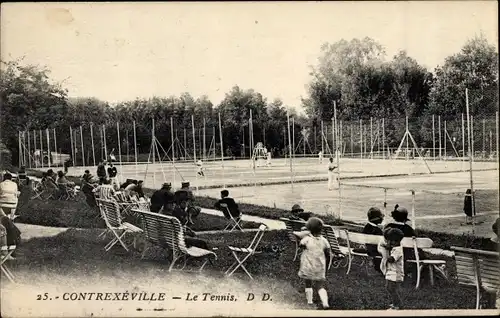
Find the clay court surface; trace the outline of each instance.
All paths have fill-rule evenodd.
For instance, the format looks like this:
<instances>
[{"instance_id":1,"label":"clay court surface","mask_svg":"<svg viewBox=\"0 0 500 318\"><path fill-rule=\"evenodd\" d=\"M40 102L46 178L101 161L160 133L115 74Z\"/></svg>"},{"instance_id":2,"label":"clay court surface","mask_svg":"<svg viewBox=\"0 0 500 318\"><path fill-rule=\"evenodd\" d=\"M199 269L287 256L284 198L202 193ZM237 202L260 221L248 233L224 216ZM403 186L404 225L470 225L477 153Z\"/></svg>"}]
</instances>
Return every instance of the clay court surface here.
<instances>
[{"instance_id":1,"label":"clay court surface","mask_svg":"<svg viewBox=\"0 0 500 318\"><path fill-rule=\"evenodd\" d=\"M411 217L412 197L411 190L415 190L415 225L419 228L457 233L472 232L472 226L460 226L464 222L463 205L464 192L469 186L469 163L455 160L443 161L428 159L427 163L420 159L409 160L355 159L342 158L340 161L342 184L340 197L338 190L328 191L326 179L327 175L327 158L320 164L318 158L294 158L293 164L295 184L291 185L292 174L289 160L281 159L272 159L272 166L251 168L250 160L224 160L204 163L205 177L197 177L195 165L191 162L176 162L175 166L170 162L150 164L117 164L122 183L127 178L144 180L147 188L159 188L164 181L172 182L175 187L179 187L182 180L188 180L194 188L200 187L197 194L219 197L221 188L229 186L231 194L239 202L289 209L295 203L300 203L304 209L320 214L334 213L339 215L339 209L343 219L363 222L366 218L366 212L371 205L384 209L384 201L387 202L386 214L390 214L390 210L397 204L407 207ZM473 162L474 187L477 192L476 205L478 220L484 223L474 227L476 234L482 233L486 236L490 236L490 225L499 214L498 193L498 164L494 162ZM81 175L86 168L76 167L69 170L69 175ZM95 175L96 167L86 167ZM429 175L427 165L433 173ZM285 182L287 184L265 184Z\"/></svg>"}]
</instances>

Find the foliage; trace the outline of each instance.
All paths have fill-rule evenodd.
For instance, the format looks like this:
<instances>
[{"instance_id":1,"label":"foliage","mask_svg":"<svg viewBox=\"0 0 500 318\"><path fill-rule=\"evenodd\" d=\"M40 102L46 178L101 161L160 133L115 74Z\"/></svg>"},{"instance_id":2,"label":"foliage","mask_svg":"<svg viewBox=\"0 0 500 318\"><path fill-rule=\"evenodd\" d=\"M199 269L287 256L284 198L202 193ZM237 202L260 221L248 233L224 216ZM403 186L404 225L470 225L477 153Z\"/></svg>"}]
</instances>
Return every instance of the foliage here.
<instances>
[{"instance_id":1,"label":"foliage","mask_svg":"<svg viewBox=\"0 0 500 318\"><path fill-rule=\"evenodd\" d=\"M459 53L446 58L444 65L436 68L435 73L435 81L429 96L430 100L428 111L431 114L441 115L445 118L455 118L461 113L465 113L465 90L469 88L469 101L471 105L471 115L476 113L484 115L493 114L498 110L498 53L493 45L489 44L483 36L478 36L468 41Z\"/></svg>"},{"instance_id":2,"label":"foliage","mask_svg":"<svg viewBox=\"0 0 500 318\"><path fill-rule=\"evenodd\" d=\"M40 66L23 65L21 60L2 62L1 84L0 89L2 140L11 153L15 164L18 158L18 131L29 131L55 128L57 132L57 147L64 153L71 154L70 126L75 133L73 137L76 144L80 145L79 127L84 125L84 151L78 150L75 155L76 163L82 163L82 154L86 154L85 163L91 162L92 145L102 150L103 124L106 128L105 139L111 150L120 144L122 156L136 143L138 154L148 154L151 148L153 120L155 124L155 136L162 145L170 145L172 139L179 136L178 129L185 129L180 138L188 149L193 149L193 141L200 142L200 128L210 127L209 132L215 142L212 146L220 157L219 115L225 154L233 156L250 155L249 120L251 111L254 143L261 141L273 153L273 157L282 156L288 151L288 126L297 145L301 141L303 129L317 130L323 120L329 124L334 114L333 104L336 103L338 118L344 121L386 117L386 140L392 148L398 143L402 134L401 128L405 115L409 116L411 124L422 128L412 133L418 143L427 146L430 121L422 119L429 114L441 115L445 119L464 112L465 88L469 89L471 113L475 115L492 115L498 108L498 52L482 37L476 37L466 43L460 52L447 58L443 66L437 67L433 75L403 50L388 61L382 45L369 38L346 40L323 44L317 64L311 67L311 79L307 88L308 94L302 101L306 116L298 115L278 98L271 101L258 92L234 86L216 106L205 96L196 98L187 93L176 96L144 98L121 102L115 105L93 98L68 98L66 90L58 83L51 83L49 70ZM96 152L96 161L105 158L104 150ZM88 132L88 125L93 125L93 141ZM136 139L134 143L132 131L136 122ZM167 154L170 158L174 152L167 149ZM191 132L193 121L196 134ZM176 157L183 155L176 151Z\"/></svg>"}]
</instances>

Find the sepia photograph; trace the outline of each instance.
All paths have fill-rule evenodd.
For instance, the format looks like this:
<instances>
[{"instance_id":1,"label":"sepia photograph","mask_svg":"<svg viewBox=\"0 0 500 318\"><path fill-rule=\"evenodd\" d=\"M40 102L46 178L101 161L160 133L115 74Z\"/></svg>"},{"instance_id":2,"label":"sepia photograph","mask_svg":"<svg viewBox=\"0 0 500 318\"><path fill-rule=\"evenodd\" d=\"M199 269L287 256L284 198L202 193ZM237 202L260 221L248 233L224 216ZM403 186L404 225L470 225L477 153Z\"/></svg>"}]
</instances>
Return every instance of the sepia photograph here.
<instances>
[{"instance_id":1,"label":"sepia photograph","mask_svg":"<svg viewBox=\"0 0 500 318\"><path fill-rule=\"evenodd\" d=\"M0 15L0 317L128 317L443 316L500 314L499 194L499 100L498 1L482 1L170 2L2 2Z\"/></svg>"}]
</instances>

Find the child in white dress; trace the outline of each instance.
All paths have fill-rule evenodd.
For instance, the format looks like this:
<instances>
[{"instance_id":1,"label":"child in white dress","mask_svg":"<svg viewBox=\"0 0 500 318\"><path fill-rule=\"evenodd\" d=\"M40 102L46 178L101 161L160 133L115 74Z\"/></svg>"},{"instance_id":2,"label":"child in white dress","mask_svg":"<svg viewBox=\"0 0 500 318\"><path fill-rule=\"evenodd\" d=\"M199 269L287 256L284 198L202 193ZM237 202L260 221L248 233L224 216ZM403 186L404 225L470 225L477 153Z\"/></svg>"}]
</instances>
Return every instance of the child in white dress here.
<instances>
[{"instance_id":1,"label":"child in white dress","mask_svg":"<svg viewBox=\"0 0 500 318\"><path fill-rule=\"evenodd\" d=\"M305 292L308 305L313 305L313 287L317 290L319 296L323 307L323 309L329 308L327 292L325 288L327 266L330 260L330 246L327 240L320 234L324 223L318 218L312 217L307 220L306 228L311 232L300 241L300 246L303 250L300 261L299 277L305 280Z\"/></svg>"},{"instance_id":2,"label":"child in white dress","mask_svg":"<svg viewBox=\"0 0 500 318\"><path fill-rule=\"evenodd\" d=\"M400 229L394 228L387 228L384 232L384 239L379 243L378 248L379 253L382 254L382 259L380 268L386 279L386 288L391 300L390 309L401 309L402 303L400 292L400 286L404 279L404 264L403 249L401 244L404 234Z\"/></svg>"}]
</instances>

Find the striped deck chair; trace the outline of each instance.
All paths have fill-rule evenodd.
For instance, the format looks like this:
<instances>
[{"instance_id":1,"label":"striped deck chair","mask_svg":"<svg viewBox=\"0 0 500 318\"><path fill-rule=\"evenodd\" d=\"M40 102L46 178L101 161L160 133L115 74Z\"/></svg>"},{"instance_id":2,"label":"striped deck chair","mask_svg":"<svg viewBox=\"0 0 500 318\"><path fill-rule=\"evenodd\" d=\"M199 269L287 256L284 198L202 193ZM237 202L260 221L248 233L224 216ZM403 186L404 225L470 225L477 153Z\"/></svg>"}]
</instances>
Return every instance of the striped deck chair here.
<instances>
[{"instance_id":1,"label":"striped deck chair","mask_svg":"<svg viewBox=\"0 0 500 318\"><path fill-rule=\"evenodd\" d=\"M296 232L301 231L304 226L305 228L306 222L304 221L297 220L293 220L286 218L280 218L280 220L284 222L287 232L287 234L290 240L291 241L295 243L295 252L294 256L293 261L295 261L299 255L300 249L299 245L301 238L297 236L294 232Z\"/></svg>"},{"instance_id":2,"label":"striped deck chair","mask_svg":"<svg viewBox=\"0 0 500 318\"><path fill-rule=\"evenodd\" d=\"M137 234L142 232L142 230L134 225L123 221L120 212L120 208L117 202L109 200L97 199L97 202L102 216L105 221L107 228L100 236L110 232L113 233L114 237L105 247L105 251L109 251L118 241L127 252L129 250L127 245L125 244L123 240L126 235L130 233L133 234ZM135 235L133 244L135 245Z\"/></svg>"},{"instance_id":3,"label":"striped deck chair","mask_svg":"<svg viewBox=\"0 0 500 318\"><path fill-rule=\"evenodd\" d=\"M326 238L330 245L331 250L331 254L330 263L328 267L329 270L332 266L337 269L341 264L343 260L348 259L349 268L348 269L348 273L350 269L351 260L347 258L351 255L346 251L346 247L340 246L336 235L333 227L329 225L324 225L322 231L322 235Z\"/></svg>"}]
</instances>

